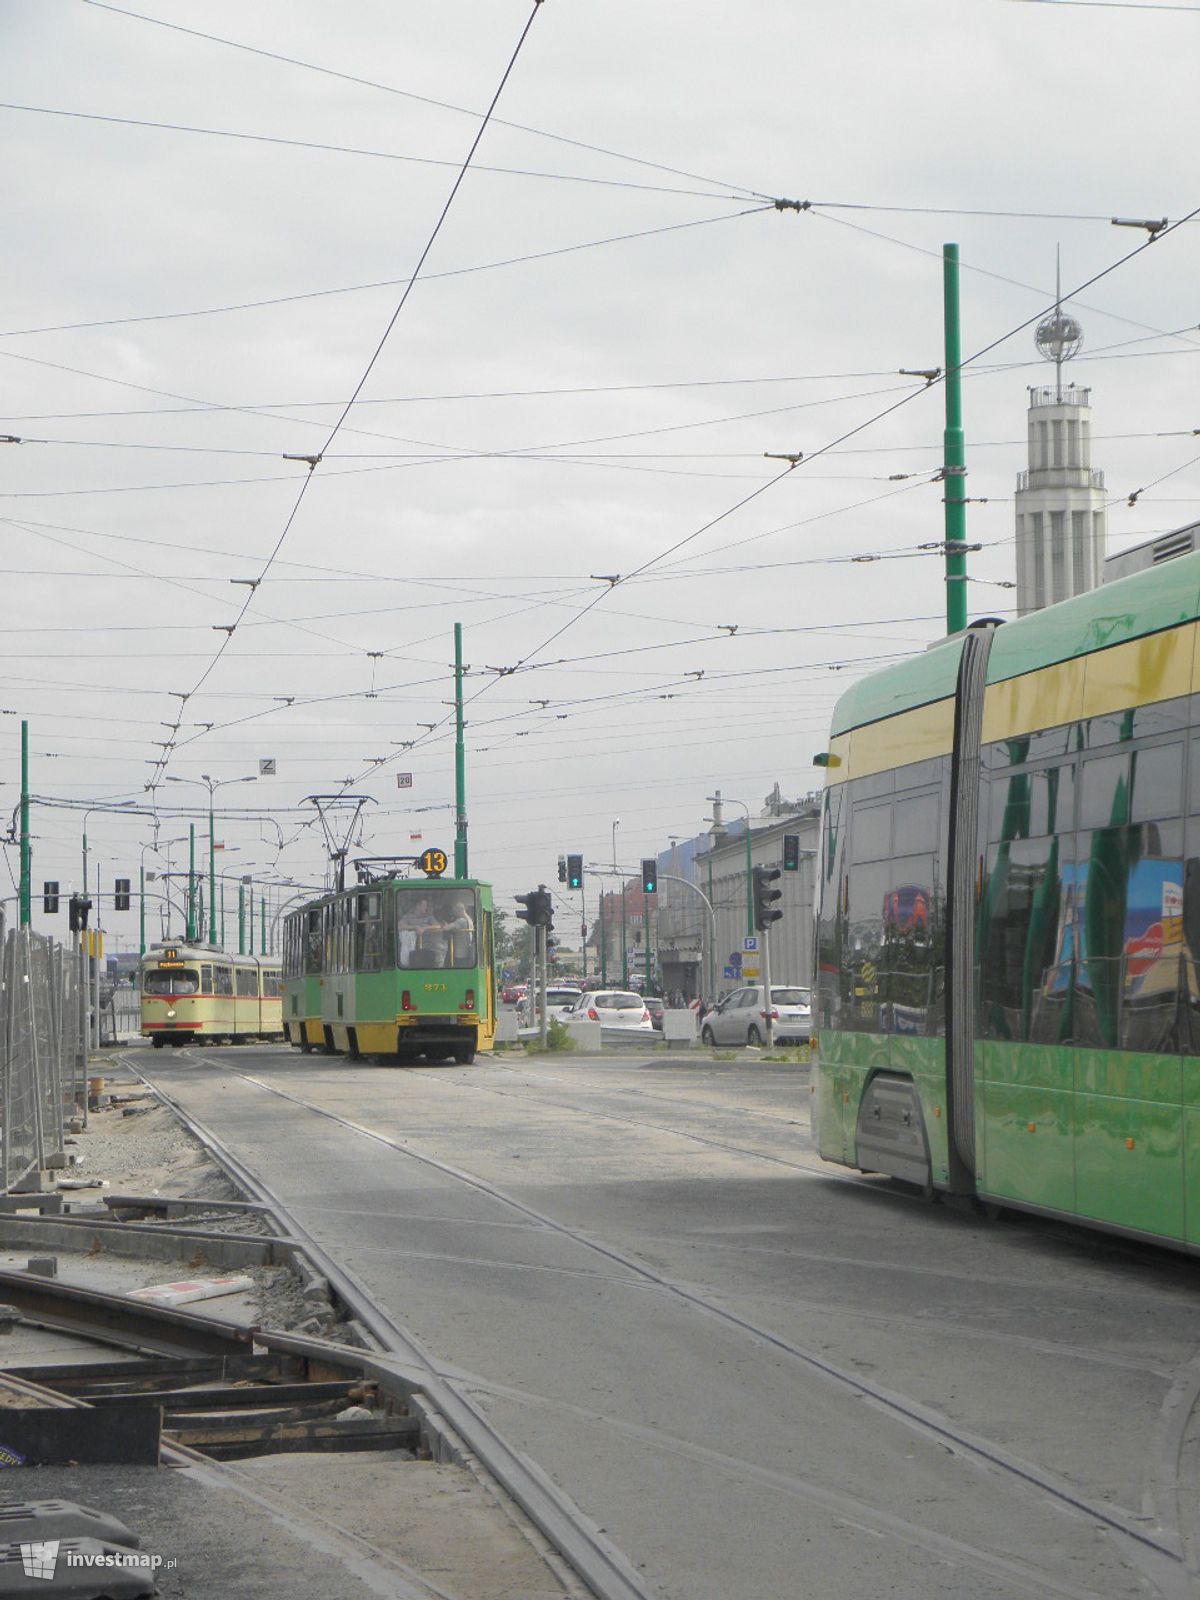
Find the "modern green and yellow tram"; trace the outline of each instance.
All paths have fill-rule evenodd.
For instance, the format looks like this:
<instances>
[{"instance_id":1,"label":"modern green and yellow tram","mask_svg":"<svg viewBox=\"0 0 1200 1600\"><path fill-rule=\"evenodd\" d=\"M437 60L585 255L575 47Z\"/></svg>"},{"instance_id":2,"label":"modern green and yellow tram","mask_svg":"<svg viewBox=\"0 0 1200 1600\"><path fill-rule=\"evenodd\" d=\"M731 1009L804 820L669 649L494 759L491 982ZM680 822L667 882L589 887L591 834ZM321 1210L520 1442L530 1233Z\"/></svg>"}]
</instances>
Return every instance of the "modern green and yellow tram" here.
<instances>
[{"instance_id":1,"label":"modern green and yellow tram","mask_svg":"<svg viewBox=\"0 0 1200 1600\"><path fill-rule=\"evenodd\" d=\"M229 954L208 946L165 943L156 944L143 956L140 964L141 1034L157 1048L218 1041L233 1043L283 1038L280 962L272 958Z\"/></svg>"},{"instance_id":2,"label":"modern green and yellow tram","mask_svg":"<svg viewBox=\"0 0 1200 1600\"><path fill-rule=\"evenodd\" d=\"M995 1203L1063 1217L1200 1250L1200 554L1182 558L1016 621L976 626L912 660L867 677L838 701L826 765L818 923L814 1115L819 1151L826 1159Z\"/></svg>"},{"instance_id":3,"label":"modern green and yellow tram","mask_svg":"<svg viewBox=\"0 0 1200 1600\"><path fill-rule=\"evenodd\" d=\"M410 1060L420 1056L471 1063L477 1051L492 1049L497 1003L491 887L474 879L368 877L358 886L324 896L284 918L284 1032L292 1045L304 1051L318 1049L355 1058L370 1055Z\"/></svg>"}]
</instances>

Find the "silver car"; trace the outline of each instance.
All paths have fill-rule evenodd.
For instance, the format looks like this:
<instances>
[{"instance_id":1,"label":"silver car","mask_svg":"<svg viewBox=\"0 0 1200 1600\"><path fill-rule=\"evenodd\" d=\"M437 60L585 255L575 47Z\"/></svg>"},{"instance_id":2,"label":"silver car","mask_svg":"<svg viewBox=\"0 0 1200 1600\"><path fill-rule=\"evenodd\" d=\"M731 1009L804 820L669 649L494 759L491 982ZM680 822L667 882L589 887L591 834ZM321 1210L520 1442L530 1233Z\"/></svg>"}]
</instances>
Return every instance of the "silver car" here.
<instances>
[{"instance_id":1,"label":"silver car","mask_svg":"<svg viewBox=\"0 0 1200 1600\"><path fill-rule=\"evenodd\" d=\"M766 1037L765 986L747 986L733 992L705 1017L700 1033L703 1044L761 1045ZM771 985L773 1040L778 1043L806 1043L811 1038L811 994L807 988Z\"/></svg>"}]
</instances>

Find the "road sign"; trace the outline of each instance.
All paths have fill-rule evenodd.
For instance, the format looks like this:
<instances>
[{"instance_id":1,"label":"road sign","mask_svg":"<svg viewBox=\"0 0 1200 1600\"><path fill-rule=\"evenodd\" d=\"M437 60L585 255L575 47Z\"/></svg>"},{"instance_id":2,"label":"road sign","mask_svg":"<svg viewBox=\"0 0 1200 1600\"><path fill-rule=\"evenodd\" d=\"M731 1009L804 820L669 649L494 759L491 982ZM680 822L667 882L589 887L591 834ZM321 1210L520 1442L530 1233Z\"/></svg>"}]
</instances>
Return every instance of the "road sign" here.
<instances>
[{"instance_id":1,"label":"road sign","mask_svg":"<svg viewBox=\"0 0 1200 1600\"><path fill-rule=\"evenodd\" d=\"M755 953L759 950L757 935L744 936L742 943L742 951L749 953Z\"/></svg>"},{"instance_id":2,"label":"road sign","mask_svg":"<svg viewBox=\"0 0 1200 1600\"><path fill-rule=\"evenodd\" d=\"M741 962L741 953L737 951L730 953L729 960L729 965L735 969L740 968Z\"/></svg>"},{"instance_id":3,"label":"road sign","mask_svg":"<svg viewBox=\"0 0 1200 1600\"><path fill-rule=\"evenodd\" d=\"M742 979L758 979L760 972L757 965L751 966L743 965L741 972Z\"/></svg>"},{"instance_id":4,"label":"road sign","mask_svg":"<svg viewBox=\"0 0 1200 1600\"><path fill-rule=\"evenodd\" d=\"M411 772L397 772L396 779L398 789L411 789L413 782L413 776Z\"/></svg>"},{"instance_id":5,"label":"road sign","mask_svg":"<svg viewBox=\"0 0 1200 1600\"><path fill-rule=\"evenodd\" d=\"M725 979L730 980L736 979L738 975L738 969L732 966L726 965L723 970L723 975Z\"/></svg>"},{"instance_id":6,"label":"road sign","mask_svg":"<svg viewBox=\"0 0 1200 1600\"><path fill-rule=\"evenodd\" d=\"M276 775L277 771L276 758L259 758L259 776Z\"/></svg>"}]
</instances>

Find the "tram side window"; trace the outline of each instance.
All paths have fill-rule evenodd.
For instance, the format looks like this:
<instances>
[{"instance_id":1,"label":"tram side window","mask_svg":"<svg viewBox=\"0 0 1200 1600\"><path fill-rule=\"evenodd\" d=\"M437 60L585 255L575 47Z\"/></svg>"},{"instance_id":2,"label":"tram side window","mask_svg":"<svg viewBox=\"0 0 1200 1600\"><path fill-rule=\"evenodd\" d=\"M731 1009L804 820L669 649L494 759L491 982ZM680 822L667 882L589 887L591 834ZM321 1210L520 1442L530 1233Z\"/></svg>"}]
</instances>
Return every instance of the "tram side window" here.
<instances>
[{"instance_id":1,"label":"tram side window","mask_svg":"<svg viewBox=\"0 0 1200 1600\"><path fill-rule=\"evenodd\" d=\"M201 991L205 994L210 995L214 993L213 986L213 969L210 963L201 965Z\"/></svg>"},{"instance_id":2,"label":"tram side window","mask_svg":"<svg viewBox=\"0 0 1200 1600\"><path fill-rule=\"evenodd\" d=\"M354 966L357 971L378 972L382 966L383 946L382 895L378 891L360 892L356 898L357 921L356 934L356 948Z\"/></svg>"},{"instance_id":3,"label":"tram side window","mask_svg":"<svg viewBox=\"0 0 1200 1600\"><path fill-rule=\"evenodd\" d=\"M262 993L265 998L278 998L281 993L281 979L282 975L279 969L266 968L262 972Z\"/></svg>"},{"instance_id":4,"label":"tram side window","mask_svg":"<svg viewBox=\"0 0 1200 1600\"><path fill-rule=\"evenodd\" d=\"M214 965L213 971L214 985L213 993L219 997L228 997L234 994L233 969L227 966Z\"/></svg>"},{"instance_id":5,"label":"tram side window","mask_svg":"<svg viewBox=\"0 0 1200 1600\"><path fill-rule=\"evenodd\" d=\"M257 998L259 993L257 968L239 967L236 971L236 994L242 998Z\"/></svg>"},{"instance_id":6,"label":"tram side window","mask_svg":"<svg viewBox=\"0 0 1200 1600\"><path fill-rule=\"evenodd\" d=\"M322 969L322 908L314 907L307 912L305 959L305 972L312 974L320 973Z\"/></svg>"},{"instance_id":7,"label":"tram side window","mask_svg":"<svg viewBox=\"0 0 1200 1600\"><path fill-rule=\"evenodd\" d=\"M978 916L977 938L979 1026L981 1037L1002 1040L1066 1041L1071 1035L1072 976L1076 951L1075 912L1063 910L1072 907L1076 883L1071 837L1046 836L1037 839L1015 838L996 840L988 848Z\"/></svg>"}]
</instances>

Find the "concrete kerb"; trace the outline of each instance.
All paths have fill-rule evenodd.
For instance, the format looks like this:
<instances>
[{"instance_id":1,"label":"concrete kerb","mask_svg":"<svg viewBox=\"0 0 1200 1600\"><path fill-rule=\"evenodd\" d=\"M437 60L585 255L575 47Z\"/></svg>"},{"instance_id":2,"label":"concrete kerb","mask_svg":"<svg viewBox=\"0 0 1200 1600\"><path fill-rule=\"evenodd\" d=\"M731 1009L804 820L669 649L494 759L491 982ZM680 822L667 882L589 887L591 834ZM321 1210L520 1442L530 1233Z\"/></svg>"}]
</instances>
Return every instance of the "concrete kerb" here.
<instances>
[{"instance_id":1,"label":"concrete kerb","mask_svg":"<svg viewBox=\"0 0 1200 1600\"><path fill-rule=\"evenodd\" d=\"M217 1233L194 1229L183 1231L155 1225L99 1221L93 1218L43 1217L2 1215L0 1219L0 1246L11 1249L38 1251L50 1249L78 1253L103 1251L120 1257L193 1263L199 1255L209 1266L234 1267L292 1264L296 1248L289 1239Z\"/></svg>"}]
</instances>

